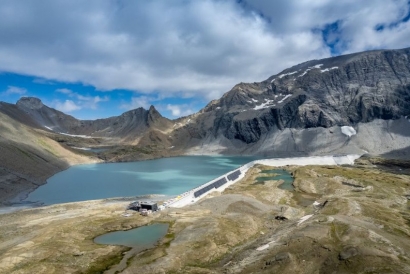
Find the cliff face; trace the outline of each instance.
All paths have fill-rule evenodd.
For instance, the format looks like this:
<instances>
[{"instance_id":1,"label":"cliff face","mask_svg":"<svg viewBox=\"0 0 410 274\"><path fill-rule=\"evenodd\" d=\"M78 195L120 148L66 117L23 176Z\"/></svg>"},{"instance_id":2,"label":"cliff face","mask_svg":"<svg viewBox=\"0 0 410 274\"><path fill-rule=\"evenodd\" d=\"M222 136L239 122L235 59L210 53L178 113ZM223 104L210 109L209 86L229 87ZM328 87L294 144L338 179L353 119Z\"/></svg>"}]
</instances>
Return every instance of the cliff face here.
<instances>
[{"instance_id":1,"label":"cliff face","mask_svg":"<svg viewBox=\"0 0 410 274\"><path fill-rule=\"evenodd\" d=\"M147 110L141 108L129 111L119 116L91 121L81 121L43 105L37 98L22 98L16 106L30 115L40 125L49 127L58 132L86 135L97 137L113 137L127 140L140 138L149 131L154 130L170 133L176 146L189 148L189 141L225 138L234 142L241 141L244 146L258 142L273 132L288 129L331 128L337 126L354 126L360 123L367 123L377 119L388 120L395 120L410 114L410 49L396 50L372 51L319 60L313 60L292 67L259 83L239 83L219 99L211 102L198 113L172 122L165 118L153 107ZM188 141L188 144L182 144L181 140Z\"/></svg>"},{"instance_id":2,"label":"cliff face","mask_svg":"<svg viewBox=\"0 0 410 274\"><path fill-rule=\"evenodd\" d=\"M213 118L213 124L207 129L215 136L222 135L229 139L237 139L248 144L257 142L268 132L288 128L301 129L322 127L326 128L370 122L376 119L390 120L410 115L410 49L403 50L373 51L319 60L310 61L290 68L259 83L247 84L242 83L237 85L219 100L214 101L205 108L197 120Z\"/></svg>"},{"instance_id":3,"label":"cliff face","mask_svg":"<svg viewBox=\"0 0 410 274\"><path fill-rule=\"evenodd\" d=\"M4 185L9 185L9 175L29 181L34 177L32 184L43 182L46 177L71 163L91 161L88 154L81 156L78 147L109 147L110 151L97 155L104 161L128 161L189 153L202 154L260 154L268 157L349 153L363 153L384 154L390 157L410 157L410 53L410 49L365 52L319 60L313 60L294 66L259 83L241 83L235 86L218 100L214 100L197 113L171 121L165 118L152 106L147 110L140 108L126 112L119 116L91 121L83 121L46 106L37 98L23 98L14 105L0 102L0 177L4 177ZM342 126L349 126L349 132L357 132L355 136L342 131ZM92 138L82 138L74 135L85 135Z\"/></svg>"},{"instance_id":4,"label":"cliff face","mask_svg":"<svg viewBox=\"0 0 410 274\"><path fill-rule=\"evenodd\" d=\"M198 113L172 121L163 117L153 106L148 110L140 108L126 112L119 116L91 121L82 121L46 106L37 98L23 98L14 106L3 107L3 112L13 118L30 126L44 129L49 128L56 133L83 135L99 138L98 142L112 142L108 145L137 145L145 147L154 145L160 154L170 151L174 154L193 153L230 153L263 154L268 153L278 155L276 152L309 154L343 152L342 145L347 147L354 143L354 150L367 151L378 154L410 147L407 128L400 119L410 115L410 49L372 51L310 61L294 66L259 83L239 83L220 98L211 102ZM343 126L352 126L357 132L357 136L346 140L340 129ZM369 138L374 142L382 142L382 146L370 144L364 145ZM374 135L387 137L380 141L374 139Z\"/></svg>"}]
</instances>

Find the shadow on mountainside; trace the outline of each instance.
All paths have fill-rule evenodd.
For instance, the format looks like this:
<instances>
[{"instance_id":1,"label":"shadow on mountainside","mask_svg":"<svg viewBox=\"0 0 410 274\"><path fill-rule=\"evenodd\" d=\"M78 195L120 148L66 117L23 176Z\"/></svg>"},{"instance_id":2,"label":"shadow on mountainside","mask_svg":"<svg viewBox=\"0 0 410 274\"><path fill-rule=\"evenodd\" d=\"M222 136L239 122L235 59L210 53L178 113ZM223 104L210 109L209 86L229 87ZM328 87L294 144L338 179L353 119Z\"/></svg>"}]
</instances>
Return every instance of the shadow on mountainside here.
<instances>
[{"instance_id":1,"label":"shadow on mountainside","mask_svg":"<svg viewBox=\"0 0 410 274\"><path fill-rule=\"evenodd\" d=\"M381 155L383 158L394 159L410 160L410 146L407 147L402 149L394 150L391 151L387 153Z\"/></svg>"}]
</instances>

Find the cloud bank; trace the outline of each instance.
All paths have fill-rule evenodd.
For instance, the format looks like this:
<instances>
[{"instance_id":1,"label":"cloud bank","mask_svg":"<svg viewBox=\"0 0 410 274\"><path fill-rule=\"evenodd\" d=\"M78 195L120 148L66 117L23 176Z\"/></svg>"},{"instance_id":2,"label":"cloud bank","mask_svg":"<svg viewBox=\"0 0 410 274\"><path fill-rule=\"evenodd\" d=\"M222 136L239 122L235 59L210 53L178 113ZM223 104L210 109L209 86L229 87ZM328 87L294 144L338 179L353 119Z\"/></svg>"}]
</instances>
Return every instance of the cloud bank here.
<instances>
[{"instance_id":1,"label":"cloud bank","mask_svg":"<svg viewBox=\"0 0 410 274\"><path fill-rule=\"evenodd\" d=\"M159 94L163 96L198 96L208 99L216 99L238 82L251 82L263 80L287 67L312 59L324 58L331 55L383 48L401 48L410 46L409 4L407 0L365 0L361 1L305 0L274 1L262 0L225 1L217 0L192 1L186 0L167 1L95 0L82 1L48 0L28 1L18 0L2 0L0 7L0 71L30 75L43 79L67 82L79 82L93 86L100 90L126 89L148 94ZM96 105L104 97L82 100L72 93L73 98L59 103L63 108L74 110L87 100L90 105ZM149 102L143 98L130 103L136 105L145 105ZM179 111L169 105L169 109L175 114Z\"/></svg>"}]
</instances>

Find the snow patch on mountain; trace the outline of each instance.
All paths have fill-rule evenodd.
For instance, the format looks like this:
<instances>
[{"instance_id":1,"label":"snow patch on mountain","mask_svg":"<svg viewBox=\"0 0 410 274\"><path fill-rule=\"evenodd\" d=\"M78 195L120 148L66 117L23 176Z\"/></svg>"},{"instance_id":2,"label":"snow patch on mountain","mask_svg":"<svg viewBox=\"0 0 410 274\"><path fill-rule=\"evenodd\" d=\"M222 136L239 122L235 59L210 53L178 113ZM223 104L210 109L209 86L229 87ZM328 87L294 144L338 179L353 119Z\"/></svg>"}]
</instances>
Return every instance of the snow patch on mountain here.
<instances>
[{"instance_id":1,"label":"snow patch on mountain","mask_svg":"<svg viewBox=\"0 0 410 274\"><path fill-rule=\"evenodd\" d=\"M323 64L317 64L317 65L309 67L300 75L297 77L302 77L308 73L308 71L312 70L313 69L320 69L321 66L323 66Z\"/></svg>"},{"instance_id":2,"label":"snow patch on mountain","mask_svg":"<svg viewBox=\"0 0 410 274\"><path fill-rule=\"evenodd\" d=\"M321 70L321 73L327 72L331 70L338 69L338 68L336 65L335 67L329 68L328 68Z\"/></svg>"},{"instance_id":3,"label":"snow patch on mountain","mask_svg":"<svg viewBox=\"0 0 410 274\"><path fill-rule=\"evenodd\" d=\"M297 73L299 71L293 71L295 72L285 73L287 74L282 74L278 76L280 79L286 76L292 75Z\"/></svg>"},{"instance_id":4,"label":"snow patch on mountain","mask_svg":"<svg viewBox=\"0 0 410 274\"><path fill-rule=\"evenodd\" d=\"M272 106L276 106L272 103L274 103L274 100L265 99L265 103L263 103L254 107L253 109L256 110L267 108L271 107Z\"/></svg>"},{"instance_id":5,"label":"snow patch on mountain","mask_svg":"<svg viewBox=\"0 0 410 274\"><path fill-rule=\"evenodd\" d=\"M289 94L287 95L282 99L279 101L278 100L278 104L279 104L283 103L286 99L292 96L293 95Z\"/></svg>"},{"instance_id":6,"label":"snow patch on mountain","mask_svg":"<svg viewBox=\"0 0 410 274\"><path fill-rule=\"evenodd\" d=\"M341 132L345 135L349 137L354 136L352 135L356 135L356 131L353 127L349 126L342 126L341 128Z\"/></svg>"},{"instance_id":7,"label":"snow patch on mountain","mask_svg":"<svg viewBox=\"0 0 410 274\"><path fill-rule=\"evenodd\" d=\"M74 137L85 138L93 138L92 136L82 135L77 135L69 134L60 132L58 133L66 136Z\"/></svg>"}]
</instances>

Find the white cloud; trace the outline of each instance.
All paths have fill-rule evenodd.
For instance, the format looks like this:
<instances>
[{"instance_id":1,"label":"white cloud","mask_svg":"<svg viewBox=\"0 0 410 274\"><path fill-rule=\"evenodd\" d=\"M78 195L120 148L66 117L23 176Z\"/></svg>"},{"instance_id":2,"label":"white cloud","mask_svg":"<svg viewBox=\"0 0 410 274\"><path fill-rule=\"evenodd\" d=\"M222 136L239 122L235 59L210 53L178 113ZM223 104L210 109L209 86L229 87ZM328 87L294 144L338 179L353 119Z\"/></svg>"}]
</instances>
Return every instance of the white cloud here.
<instances>
[{"instance_id":1,"label":"white cloud","mask_svg":"<svg viewBox=\"0 0 410 274\"><path fill-rule=\"evenodd\" d=\"M101 96L85 96L66 88L58 88L60 89L56 89L56 92L64 94L71 98L75 99L77 101L76 102L69 100L71 102L81 109L97 109L98 105L98 103L102 102L106 102L110 100L108 96L99 97Z\"/></svg>"},{"instance_id":2,"label":"white cloud","mask_svg":"<svg viewBox=\"0 0 410 274\"><path fill-rule=\"evenodd\" d=\"M170 111L171 111L172 116L177 117L186 116L195 112L193 109L192 109L187 105L186 104L180 105L167 104L166 109Z\"/></svg>"},{"instance_id":3,"label":"white cloud","mask_svg":"<svg viewBox=\"0 0 410 274\"><path fill-rule=\"evenodd\" d=\"M81 1L43 0L41 5L33 1L23 2L11 0L2 0L0 6L0 71L33 75L39 78L70 82L82 82L102 90L119 89L136 90L147 94L156 93L177 96L199 96L209 99L217 98L237 83L260 81L290 66L307 60L328 57L332 50L343 53L378 48L398 48L410 46L410 21L399 23L408 13L408 0L365 0L361 1L305 0L273 1L262 0L224 1L213 0L195 1L178 0L172 1L122 1L100 0ZM324 42L323 29L329 30L325 40L335 43L333 50ZM136 100L134 105L147 106L145 102ZM328 27L338 21L336 31ZM382 30L377 31L376 26L385 26Z\"/></svg>"},{"instance_id":4,"label":"white cloud","mask_svg":"<svg viewBox=\"0 0 410 274\"><path fill-rule=\"evenodd\" d=\"M78 105L71 100L66 100L63 102L62 102L58 100L52 103L53 107L60 111L65 112L71 112L82 109L82 107Z\"/></svg>"},{"instance_id":5,"label":"white cloud","mask_svg":"<svg viewBox=\"0 0 410 274\"><path fill-rule=\"evenodd\" d=\"M73 91L69 89L64 88L60 88L55 90L57 91L57 92L68 95L72 95L73 93Z\"/></svg>"},{"instance_id":6,"label":"white cloud","mask_svg":"<svg viewBox=\"0 0 410 274\"><path fill-rule=\"evenodd\" d=\"M131 102L127 103L123 103L120 107L121 109L130 110L135 109L141 107L145 109L147 109L153 104L151 103L158 100L153 97L145 96L142 96L138 97L133 97L131 98Z\"/></svg>"},{"instance_id":7,"label":"white cloud","mask_svg":"<svg viewBox=\"0 0 410 274\"><path fill-rule=\"evenodd\" d=\"M5 95L23 95L27 93L27 90L24 88L13 86L8 86L7 90L6 90L2 93Z\"/></svg>"},{"instance_id":8,"label":"white cloud","mask_svg":"<svg viewBox=\"0 0 410 274\"><path fill-rule=\"evenodd\" d=\"M98 96L85 96L75 93L75 95L80 102L80 103L83 107L84 108L96 109L98 105L98 103L102 102L106 102L109 101L109 97L107 96L102 97Z\"/></svg>"},{"instance_id":9,"label":"white cloud","mask_svg":"<svg viewBox=\"0 0 410 274\"><path fill-rule=\"evenodd\" d=\"M410 27L409 22L401 22L409 13L410 5L407 0L397 0L393 1L377 0L364 0L360 1L352 0L339 1L327 0L292 0L286 1L244 0L242 5L246 6L248 10L255 10L261 13L271 21L269 28L272 33L281 33L285 35L292 33L315 30L319 31L324 29L332 23L339 22L338 29L329 33L331 40L336 43L336 51L341 54L374 49L404 48L410 46L410 41L404 37L408 36ZM377 31L378 26L384 26L383 31Z\"/></svg>"}]
</instances>

